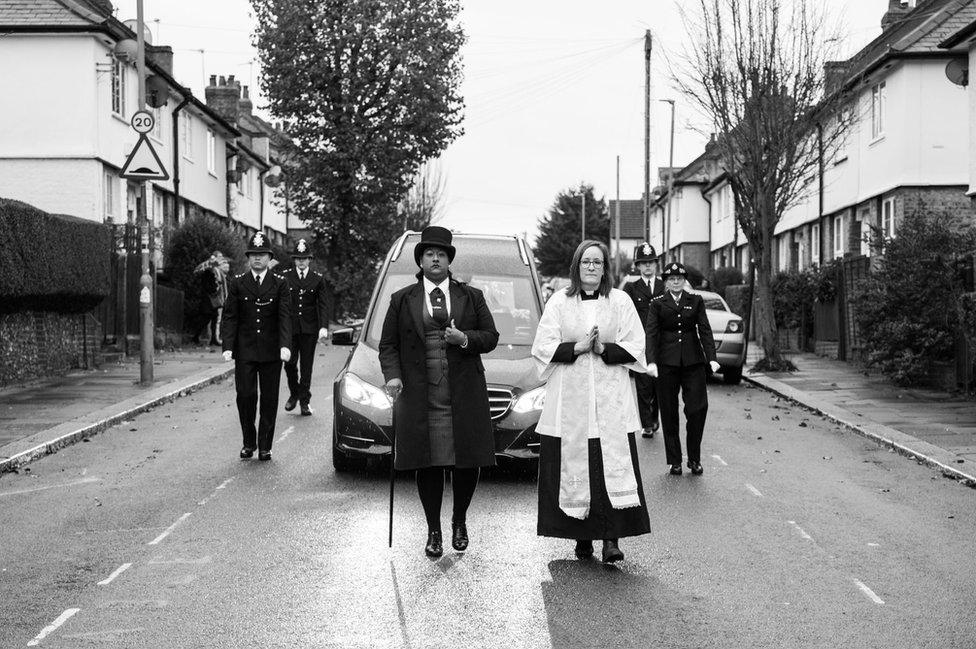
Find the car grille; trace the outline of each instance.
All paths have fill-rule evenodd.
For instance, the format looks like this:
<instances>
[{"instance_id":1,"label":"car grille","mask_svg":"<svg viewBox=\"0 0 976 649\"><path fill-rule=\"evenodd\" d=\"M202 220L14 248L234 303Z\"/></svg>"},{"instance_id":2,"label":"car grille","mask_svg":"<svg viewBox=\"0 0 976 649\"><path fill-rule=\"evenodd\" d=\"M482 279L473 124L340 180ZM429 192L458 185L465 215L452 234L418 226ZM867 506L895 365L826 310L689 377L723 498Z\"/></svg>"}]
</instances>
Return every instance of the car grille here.
<instances>
[{"instance_id":1,"label":"car grille","mask_svg":"<svg viewBox=\"0 0 976 649\"><path fill-rule=\"evenodd\" d=\"M510 408L513 396L512 390L500 387L490 386L488 390L491 419L500 419L506 414Z\"/></svg>"}]
</instances>

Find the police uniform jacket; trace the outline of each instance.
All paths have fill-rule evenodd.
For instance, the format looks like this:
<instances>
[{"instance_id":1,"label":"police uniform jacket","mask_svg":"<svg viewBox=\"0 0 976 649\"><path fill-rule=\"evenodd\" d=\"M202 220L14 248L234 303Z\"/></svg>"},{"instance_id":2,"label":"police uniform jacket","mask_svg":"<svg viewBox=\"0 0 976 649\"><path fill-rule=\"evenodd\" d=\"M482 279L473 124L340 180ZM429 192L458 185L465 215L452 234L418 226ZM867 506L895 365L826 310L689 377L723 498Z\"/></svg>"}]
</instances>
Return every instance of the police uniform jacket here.
<instances>
[{"instance_id":1,"label":"police uniform jacket","mask_svg":"<svg viewBox=\"0 0 976 649\"><path fill-rule=\"evenodd\" d=\"M309 269L304 280L300 280L298 270L294 267L290 267L281 271L281 276L287 280L291 288L292 334L317 334L320 328L327 327L328 323L328 300L324 276L319 272Z\"/></svg>"},{"instance_id":2,"label":"police uniform jacket","mask_svg":"<svg viewBox=\"0 0 976 649\"><path fill-rule=\"evenodd\" d=\"M679 301L675 301L669 293L654 297L650 302L646 324L647 339L646 350L648 363L675 366L687 366L716 360L713 335L708 321L704 302L701 296L683 291Z\"/></svg>"},{"instance_id":3,"label":"police uniform jacket","mask_svg":"<svg viewBox=\"0 0 976 649\"><path fill-rule=\"evenodd\" d=\"M646 281L642 278L629 282L623 287L623 291L627 293L631 298L642 323L646 325L648 312L651 299L656 296L663 294L665 285L663 280L655 276L653 282L654 286L653 290L648 286Z\"/></svg>"},{"instance_id":4,"label":"police uniform jacket","mask_svg":"<svg viewBox=\"0 0 976 649\"><path fill-rule=\"evenodd\" d=\"M268 269L260 286L256 282L252 271L237 275L229 282L221 329L223 351L233 351L235 360L267 362L280 360L280 349L291 345L292 328L290 291L287 280Z\"/></svg>"}]
</instances>

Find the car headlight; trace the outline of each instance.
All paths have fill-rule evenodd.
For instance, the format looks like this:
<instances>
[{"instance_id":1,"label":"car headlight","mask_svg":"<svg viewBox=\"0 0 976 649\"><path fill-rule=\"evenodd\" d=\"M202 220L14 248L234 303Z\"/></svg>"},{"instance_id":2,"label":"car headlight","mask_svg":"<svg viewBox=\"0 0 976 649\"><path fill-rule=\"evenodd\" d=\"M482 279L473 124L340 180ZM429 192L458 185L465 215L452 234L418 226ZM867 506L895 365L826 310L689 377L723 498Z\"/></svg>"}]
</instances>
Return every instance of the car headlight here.
<instances>
[{"instance_id":1,"label":"car headlight","mask_svg":"<svg viewBox=\"0 0 976 649\"><path fill-rule=\"evenodd\" d=\"M743 326L741 320L730 320L727 324L725 331L725 333L739 333L743 331Z\"/></svg>"},{"instance_id":2,"label":"car headlight","mask_svg":"<svg viewBox=\"0 0 976 649\"><path fill-rule=\"evenodd\" d=\"M347 372L342 381L342 393L343 397L355 403L382 410L391 408L390 399L383 390L363 380L354 374Z\"/></svg>"},{"instance_id":3,"label":"car headlight","mask_svg":"<svg viewBox=\"0 0 976 649\"><path fill-rule=\"evenodd\" d=\"M518 413L525 413L533 411L539 411L543 409L545 398L545 386L543 385L520 395L515 401L512 407L512 411Z\"/></svg>"}]
</instances>

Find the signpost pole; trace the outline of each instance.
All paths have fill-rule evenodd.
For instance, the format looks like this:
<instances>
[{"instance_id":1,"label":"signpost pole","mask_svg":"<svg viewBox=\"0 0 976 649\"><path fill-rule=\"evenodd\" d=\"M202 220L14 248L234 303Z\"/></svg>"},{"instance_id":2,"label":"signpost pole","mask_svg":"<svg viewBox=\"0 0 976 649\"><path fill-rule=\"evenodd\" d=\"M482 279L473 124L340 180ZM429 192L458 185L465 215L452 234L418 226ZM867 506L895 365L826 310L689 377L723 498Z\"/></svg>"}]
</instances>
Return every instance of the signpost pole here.
<instances>
[{"instance_id":1,"label":"signpost pole","mask_svg":"<svg viewBox=\"0 0 976 649\"><path fill-rule=\"evenodd\" d=\"M151 226L148 220L147 205L148 182L142 179L139 183L139 191L137 201L137 218L141 231L140 241L141 249L141 270L139 299L140 317L140 383L144 385L153 384L154 329L153 314L153 282L150 272L149 246L151 234ZM137 35L138 109L143 112L146 107L145 31L143 4L143 0L137 0Z\"/></svg>"}]
</instances>

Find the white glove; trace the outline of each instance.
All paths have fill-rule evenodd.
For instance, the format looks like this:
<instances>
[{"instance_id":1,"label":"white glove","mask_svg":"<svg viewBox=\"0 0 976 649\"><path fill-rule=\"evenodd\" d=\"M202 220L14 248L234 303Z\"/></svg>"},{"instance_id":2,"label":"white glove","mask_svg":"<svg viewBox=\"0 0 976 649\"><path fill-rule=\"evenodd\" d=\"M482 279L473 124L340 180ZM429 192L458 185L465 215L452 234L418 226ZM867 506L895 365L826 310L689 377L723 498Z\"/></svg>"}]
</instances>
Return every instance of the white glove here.
<instances>
[{"instance_id":1,"label":"white glove","mask_svg":"<svg viewBox=\"0 0 976 649\"><path fill-rule=\"evenodd\" d=\"M714 361L710 361L710 367L713 373L719 372L720 368L720 364L718 362Z\"/></svg>"},{"instance_id":2,"label":"white glove","mask_svg":"<svg viewBox=\"0 0 976 649\"><path fill-rule=\"evenodd\" d=\"M658 368L656 363L649 363L647 372L651 377L658 378Z\"/></svg>"},{"instance_id":3,"label":"white glove","mask_svg":"<svg viewBox=\"0 0 976 649\"><path fill-rule=\"evenodd\" d=\"M324 328L320 328L318 335L319 342L325 342L329 337L329 332L327 328L323 327Z\"/></svg>"},{"instance_id":4,"label":"white glove","mask_svg":"<svg viewBox=\"0 0 976 649\"><path fill-rule=\"evenodd\" d=\"M222 352L222 356L224 361L231 361L233 358L233 353L231 350L227 350Z\"/></svg>"},{"instance_id":5,"label":"white glove","mask_svg":"<svg viewBox=\"0 0 976 649\"><path fill-rule=\"evenodd\" d=\"M280 358L282 362L287 362L291 359L291 354L290 349L286 347L282 347L280 350Z\"/></svg>"}]
</instances>

